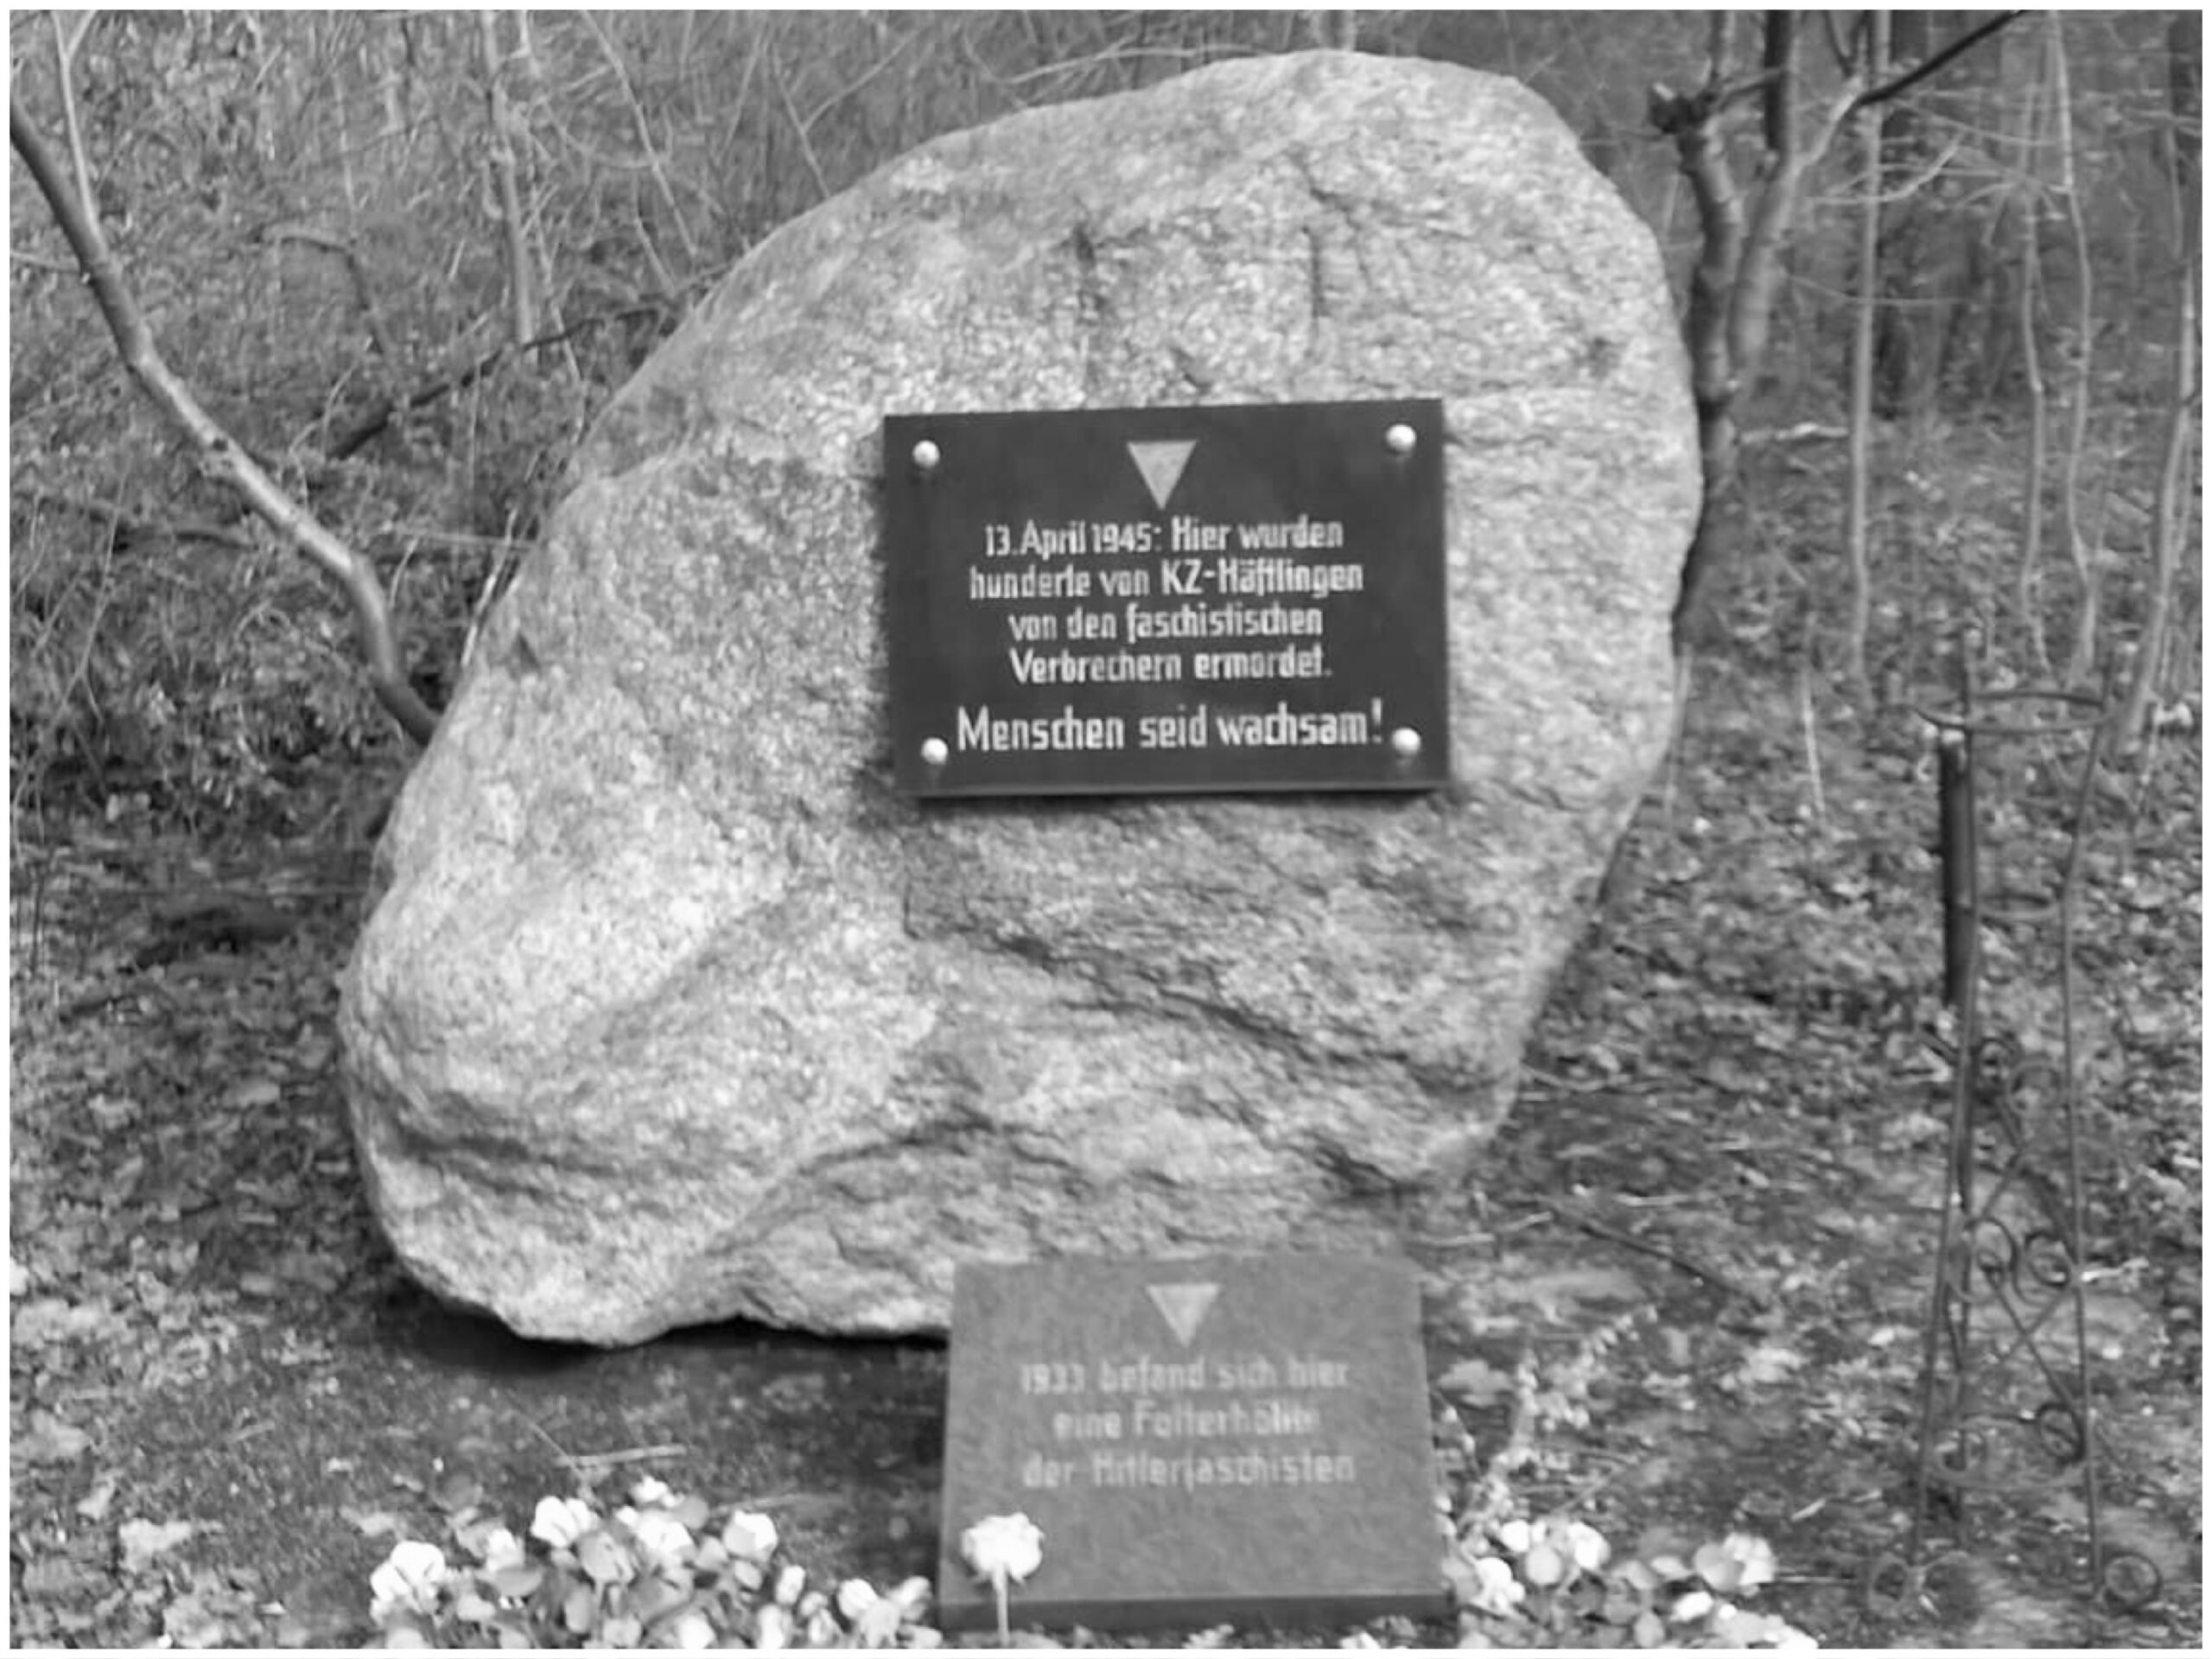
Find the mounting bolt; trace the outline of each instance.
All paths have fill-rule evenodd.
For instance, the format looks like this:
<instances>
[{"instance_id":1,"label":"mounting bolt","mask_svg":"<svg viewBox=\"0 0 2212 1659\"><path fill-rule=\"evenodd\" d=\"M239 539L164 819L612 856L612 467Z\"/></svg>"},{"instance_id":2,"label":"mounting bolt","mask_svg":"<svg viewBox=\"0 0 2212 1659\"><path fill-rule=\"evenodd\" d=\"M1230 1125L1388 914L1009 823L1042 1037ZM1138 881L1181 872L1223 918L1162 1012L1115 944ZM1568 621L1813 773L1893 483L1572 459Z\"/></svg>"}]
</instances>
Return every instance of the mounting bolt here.
<instances>
[{"instance_id":1,"label":"mounting bolt","mask_svg":"<svg viewBox=\"0 0 2212 1659\"><path fill-rule=\"evenodd\" d=\"M1421 752L1422 740L1418 731L1408 727L1398 727L1390 733L1389 741L1392 750L1399 757L1410 760Z\"/></svg>"},{"instance_id":2,"label":"mounting bolt","mask_svg":"<svg viewBox=\"0 0 2212 1659\"><path fill-rule=\"evenodd\" d=\"M934 442L925 439L916 443L912 453L912 461L917 468L925 474L934 472L941 462L941 451Z\"/></svg>"},{"instance_id":3,"label":"mounting bolt","mask_svg":"<svg viewBox=\"0 0 2212 1659\"><path fill-rule=\"evenodd\" d=\"M1411 425L1402 423L1390 424L1385 432L1384 440L1387 448L1395 454L1402 456L1410 454L1417 445L1417 435Z\"/></svg>"},{"instance_id":4,"label":"mounting bolt","mask_svg":"<svg viewBox=\"0 0 2212 1659\"><path fill-rule=\"evenodd\" d=\"M940 768L945 764L949 755L948 747L941 738L931 737L924 741L920 747L920 754L925 764L932 768Z\"/></svg>"}]
</instances>

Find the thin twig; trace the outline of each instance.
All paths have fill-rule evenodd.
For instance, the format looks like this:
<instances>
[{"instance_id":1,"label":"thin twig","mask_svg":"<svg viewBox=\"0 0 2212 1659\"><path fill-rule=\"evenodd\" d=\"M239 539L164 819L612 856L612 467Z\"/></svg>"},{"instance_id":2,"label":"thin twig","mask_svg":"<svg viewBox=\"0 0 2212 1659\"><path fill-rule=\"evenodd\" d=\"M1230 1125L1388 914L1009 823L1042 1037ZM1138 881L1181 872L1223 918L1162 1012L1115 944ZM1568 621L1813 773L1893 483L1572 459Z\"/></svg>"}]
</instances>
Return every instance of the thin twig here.
<instances>
[{"instance_id":1,"label":"thin twig","mask_svg":"<svg viewBox=\"0 0 2212 1659\"><path fill-rule=\"evenodd\" d=\"M782 106L798 141L801 154L822 200L827 200L832 194L814 150L807 127L795 105L780 59L771 58L771 71Z\"/></svg>"},{"instance_id":2,"label":"thin twig","mask_svg":"<svg viewBox=\"0 0 2212 1659\"><path fill-rule=\"evenodd\" d=\"M685 251L688 264L696 265L699 251L672 189L664 162L655 144L650 124L629 75L613 44L588 9L576 13L609 65L630 114L652 178L669 212Z\"/></svg>"},{"instance_id":3,"label":"thin twig","mask_svg":"<svg viewBox=\"0 0 2212 1659\"><path fill-rule=\"evenodd\" d=\"M1831 833L1821 776L1821 770L1811 696L1809 674L1801 671L1799 677L1801 727L1815 823L1824 841ZM1863 679L1864 662L1862 654L1859 666Z\"/></svg>"},{"instance_id":4,"label":"thin twig","mask_svg":"<svg viewBox=\"0 0 2212 1659\"><path fill-rule=\"evenodd\" d=\"M496 14L487 8L478 12L480 54L486 84L488 147L487 161L493 175L509 268L512 342L519 347L538 332L535 272L530 262L526 222L521 200L518 163L510 132L513 121L505 91L504 58L499 44Z\"/></svg>"},{"instance_id":5,"label":"thin twig","mask_svg":"<svg viewBox=\"0 0 2212 1659\"><path fill-rule=\"evenodd\" d=\"M911 43L922 37L923 30L917 28L897 38L887 53L851 82L822 98L804 116L805 125L811 126L838 105L854 97L891 67Z\"/></svg>"},{"instance_id":6,"label":"thin twig","mask_svg":"<svg viewBox=\"0 0 2212 1659\"><path fill-rule=\"evenodd\" d=\"M1643 1459L1626 1454L1584 1452L1585 1456L1603 1455L1614 1457L1614 1466L1609 1471L1572 1488L1567 1497L1547 1511L1551 1516L1562 1518L1587 1515L1589 1501L1632 1470L1642 1465Z\"/></svg>"},{"instance_id":7,"label":"thin twig","mask_svg":"<svg viewBox=\"0 0 2212 1659\"><path fill-rule=\"evenodd\" d=\"M189 441L204 471L226 484L295 549L339 587L349 603L372 688L384 706L417 743L428 743L437 719L409 683L391 616L370 564L274 480L268 472L210 413L160 353L149 327L108 247L92 196L72 188L19 98L10 104L10 139L79 264L126 371L175 429ZM64 74L62 94L67 111L72 96Z\"/></svg>"},{"instance_id":8,"label":"thin twig","mask_svg":"<svg viewBox=\"0 0 2212 1659\"><path fill-rule=\"evenodd\" d=\"M65 35L61 14L57 11L49 14L54 35L58 87L79 210L97 226L97 205L73 90L73 60L75 51L82 44L95 14L88 11L73 36Z\"/></svg>"},{"instance_id":9,"label":"thin twig","mask_svg":"<svg viewBox=\"0 0 2212 1659\"><path fill-rule=\"evenodd\" d=\"M1952 60L2024 14L2019 10L2005 11L1970 30L1947 47L1897 79L1863 92L1855 101L1854 108L1864 108L1889 101L1946 67Z\"/></svg>"},{"instance_id":10,"label":"thin twig","mask_svg":"<svg viewBox=\"0 0 2212 1659\"><path fill-rule=\"evenodd\" d=\"M447 396L467 390L500 364L512 353L525 353L567 342L591 327L649 316L667 316L670 307L659 302L650 302L611 311L596 313L518 343L502 342L469 366L435 381L398 398L384 397L328 448L325 457L334 463L349 459L385 429L396 416L426 406Z\"/></svg>"},{"instance_id":11,"label":"thin twig","mask_svg":"<svg viewBox=\"0 0 2212 1659\"><path fill-rule=\"evenodd\" d=\"M1689 1274L1725 1294L1758 1306L1766 1306L1771 1299L1764 1291L1743 1286L1723 1273L1664 1245L1655 1243L1605 1223L1576 1206L1554 1199L1544 1206L1557 1219L1587 1233L1665 1262Z\"/></svg>"},{"instance_id":12,"label":"thin twig","mask_svg":"<svg viewBox=\"0 0 2212 1659\"><path fill-rule=\"evenodd\" d=\"M15 499L34 507L58 509L105 521L125 539L146 534L175 541L201 541L249 552L255 547L251 535L241 527L244 518L229 524L199 520L142 521L131 518L121 505L95 497L34 488L17 493Z\"/></svg>"},{"instance_id":13,"label":"thin twig","mask_svg":"<svg viewBox=\"0 0 2212 1659\"><path fill-rule=\"evenodd\" d=\"M658 1458L671 1458L689 1455L689 1446L681 1444L664 1443L601 1452L570 1453L533 1419L524 1415L523 1421L580 1478L591 1471Z\"/></svg>"},{"instance_id":14,"label":"thin twig","mask_svg":"<svg viewBox=\"0 0 2212 1659\"><path fill-rule=\"evenodd\" d=\"M689 1446L677 1443L664 1443L594 1453L575 1454L572 1462L590 1468L606 1467L661 1458L673 1458L689 1455Z\"/></svg>"},{"instance_id":15,"label":"thin twig","mask_svg":"<svg viewBox=\"0 0 2212 1659\"><path fill-rule=\"evenodd\" d=\"M347 272L374 353L386 362L397 360L361 251L353 238L309 221L291 221L276 224L264 232L264 239L270 244L296 243L337 257Z\"/></svg>"},{"instance_id":16,"label":"thin twig","mask_svg":"<svg viewBox=\"0 0 2212 1659\"><path fill-rule=\"evenodd\" d=\"M526 1426L545 1443L581 1482L585 1478L586 1471L577 1459L573 1456L532 1418L525 1415L522 1418Z\"/></svg>"}]
</instances>

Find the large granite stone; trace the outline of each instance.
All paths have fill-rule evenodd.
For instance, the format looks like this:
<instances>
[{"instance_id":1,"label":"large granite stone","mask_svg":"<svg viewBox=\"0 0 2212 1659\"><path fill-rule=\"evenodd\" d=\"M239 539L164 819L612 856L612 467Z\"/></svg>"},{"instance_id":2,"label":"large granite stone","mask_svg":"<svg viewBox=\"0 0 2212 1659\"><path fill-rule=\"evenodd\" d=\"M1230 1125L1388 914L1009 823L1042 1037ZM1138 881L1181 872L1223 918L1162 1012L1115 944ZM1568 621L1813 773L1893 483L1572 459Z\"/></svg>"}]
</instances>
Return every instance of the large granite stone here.
<instances>
[{"instance_id":1,"label":"large granite stone","mask_svg":"<svg viewBox=\"0 0 2212 1659\"><path fill-rule=\"evenodd\" d=\"M526 1334L613 1344L729 1315L832 1332L941 1330L959 1260L1382 1244L1421 1192L1466 1183L1510 1102L1523 1036L1667 736L1669 610L1700 497L1694 425L1674 319L1655 244L1539 99L1512 82L1434 63L1316 53L1222 64L1140 93L1027 112L924 146L768 238L621 392L588 442L572 493L499 612L380 848L378 902L346 974L342 1019L349 1102L373 1208L408 1272ZM1395 397L1444 398L1453 787L1441 795L1181 797L917 804L891 794L878 512L880 423L886 413Z\"/></svg>"}]
</instances>

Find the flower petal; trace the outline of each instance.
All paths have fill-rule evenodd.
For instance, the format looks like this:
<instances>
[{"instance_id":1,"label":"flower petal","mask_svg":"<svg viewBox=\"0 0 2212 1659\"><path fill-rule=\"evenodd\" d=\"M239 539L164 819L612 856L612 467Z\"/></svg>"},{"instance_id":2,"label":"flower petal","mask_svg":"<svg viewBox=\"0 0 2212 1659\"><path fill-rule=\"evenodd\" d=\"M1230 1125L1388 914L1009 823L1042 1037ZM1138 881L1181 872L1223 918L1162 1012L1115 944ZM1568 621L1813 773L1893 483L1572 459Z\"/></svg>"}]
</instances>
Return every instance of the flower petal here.
<instances>
[{"instance_id":1,"label":"flower petal","mask_svg":"<svg viewBox=\"0 0 2212 1659\"><path fill-rule=\"evenodd\" d=\"M840 1584L836 1591L835 1600L838 1612L849 1624L855 1622L881 1599L871 1583L861 1578L851 1578Z\"/></svg>"},{"instance_id":2,"label":"flower petal","mask_svg":"<svg viewBox=\"0 0 2212 1659\"><path fill-rule=\"evenodd\" d=\"M722 1543L734 1559L762 1564L775 1553L779 1540L774 1522L765 1514L734 1510L721 1535Z\"/></svg>"},{"instance_id":3,"label":"flower petal","mask_svg":"<svg viewBox=\"0 0 2212 1659\"><path fill-rule=\"evenodd\" d=\"M480 1545L483 1568L488 1573L495 1573L524 1565L527 1560L526 1546L509 1529L501 1527L494 1529L482 1538Z\"/></svg>"},{"instance_id":4,"label":"flower petal","mask_svg":"<svg viewBox=\"0 0 2212 1659\"><path fill-rule=\"evenodd\" d=\"M539 1501L529 1534L555 1548L569 1548L595 1524L595 1517L589 1507L580 1499L548 1497Z\"/></svg>"},{"instance_id":5,"label":"flower petal","mask_svg":"<svg viewBox=\"0 0 2212 1659\"><path fill-rule=\"evenodd\" d=\"M702 1649L712 1647L716 1641L716 1634L711 1623L703 1613L695 1609L680 1616L668 1630L671 1646L685 1649Z\"/></svg>"},{"instance_id":6,"label":"flower petal","mask_svg":"<svg viewBox=\"0 0 2212 1659\"><path fill-rule=\"evenodd\" d=\"M961 1546L963 1557L979 1578L992 1582L1024 1580L1041 1564L1043 1534L1025 1513L990 1516L968 1528L962 1535Z\"/></svg>"}]
</instances>

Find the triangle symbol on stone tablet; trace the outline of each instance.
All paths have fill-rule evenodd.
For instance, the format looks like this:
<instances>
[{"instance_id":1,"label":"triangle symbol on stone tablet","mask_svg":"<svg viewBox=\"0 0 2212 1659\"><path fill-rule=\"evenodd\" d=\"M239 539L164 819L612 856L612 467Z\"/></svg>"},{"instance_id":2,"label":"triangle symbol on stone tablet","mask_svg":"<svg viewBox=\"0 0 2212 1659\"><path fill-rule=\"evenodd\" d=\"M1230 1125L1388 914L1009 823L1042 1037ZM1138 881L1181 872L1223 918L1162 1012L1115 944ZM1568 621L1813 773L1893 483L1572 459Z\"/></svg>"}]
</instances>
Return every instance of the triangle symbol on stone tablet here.
<instances>
[{"instance_id":1,"label":"triangle symbol on stone tablet","mask_svg":"<svg viewBox=\"0 0 2212 1659\"><path fill-rule=\"evenodd\" d=\"M1164 511L1180 479L1195 444L1193 440L1139 442L1131 441L1126 445L1158 508Z\"/></svg>"},{"instance_id":2,"label":"triangle symbol on stone tablet","mask_svg":"<svg viewBox=\"0 0 2212 1659\"><path fill-rule=\"evenodd\" d=\"M1212 1283L1185 1283L1149 1286L1147 1293L1181 1345L1188 1347L1217 1295L1218 1285Z\"/></svg>"}]
</instances>

